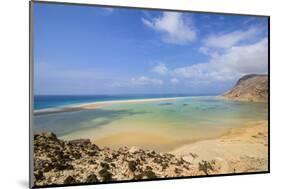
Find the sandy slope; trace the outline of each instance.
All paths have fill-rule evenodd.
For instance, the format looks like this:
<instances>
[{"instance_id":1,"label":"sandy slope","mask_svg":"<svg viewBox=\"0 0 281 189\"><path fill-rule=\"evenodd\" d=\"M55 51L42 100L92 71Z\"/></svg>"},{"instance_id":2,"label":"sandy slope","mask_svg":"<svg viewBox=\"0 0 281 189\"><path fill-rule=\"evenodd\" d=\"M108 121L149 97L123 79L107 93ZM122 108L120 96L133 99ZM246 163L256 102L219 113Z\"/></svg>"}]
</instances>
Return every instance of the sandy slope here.
<instances>
[{"instance_id":1,"label":"sandy slope","mask_svg":"<svg viewBox=\"0 0 281 189\"><path fill-rule=\"evenodd\" d=\"M218 173L248 172L259 171L267 171L268 167L268 127L267 120L262 121L246 123L244 127L232 129L225 135L217 139L211 140L207 140L183 146L171 152L171 153L183 158L188 161L194 164L198 163L203 160L212 161L216 161L216 164Z\"/></svg>"}]
</instances>

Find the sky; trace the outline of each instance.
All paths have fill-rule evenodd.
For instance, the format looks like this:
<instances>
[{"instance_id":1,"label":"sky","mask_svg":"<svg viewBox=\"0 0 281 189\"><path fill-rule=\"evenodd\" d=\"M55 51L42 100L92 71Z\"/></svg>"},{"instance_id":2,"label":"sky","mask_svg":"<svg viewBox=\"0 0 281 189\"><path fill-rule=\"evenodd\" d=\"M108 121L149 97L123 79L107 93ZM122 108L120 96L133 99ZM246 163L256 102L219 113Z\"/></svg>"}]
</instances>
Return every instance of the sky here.
<instances>
[{"instance_id":1,"label":"sky","mask_svg":"<svg viewBox=\"0 0 281 189\"><path fill-rule=\"evenodd\" d=\"M183 12L172 12L168 11L120 8L91 7L85 6L54 4L35 3L34 8L34 94L66 94L70 95L121 94L220 94L232 87L240 77L246 74L266 74L268 70L268 21L266 17Z\"/></svg>"}]
</instances>

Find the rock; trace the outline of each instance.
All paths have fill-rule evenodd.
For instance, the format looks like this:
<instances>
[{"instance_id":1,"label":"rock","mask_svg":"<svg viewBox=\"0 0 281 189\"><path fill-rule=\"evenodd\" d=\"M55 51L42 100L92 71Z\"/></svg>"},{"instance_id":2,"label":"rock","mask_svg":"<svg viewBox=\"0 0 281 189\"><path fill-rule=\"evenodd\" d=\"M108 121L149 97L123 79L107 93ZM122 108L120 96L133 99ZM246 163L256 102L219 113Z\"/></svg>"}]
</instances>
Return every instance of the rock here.
<instances>
[{"instance_id":1,"label":"rock","mask_svg":"<svg viewBox=\"0 0 281 189\"><path fill-rule=\"evenodd\" d=\"M169 167L168 163L164 163L163 165L162 163L162 170L164 170Z\"/></svg>"},{"instance_id":2,"label":"rock","mask_svg":"<svg viewBox=\"0 0 281 189\"><path fill-rule=\"evenodd\" d=\"M76 159L80 159L81 158L81 154L78 152L76 152L71 155Z\"/></svg>"},{"instance_id":3,"label":"rock","mask_svg":"<svg viewBox=\"0 0 281 189\"><path fill-rule=\"evenodd\" d=\"M34 163L34 165L36 169L44 172L48 172L54 168L54 167L52 163L53 162L47 161L49 160L44 160L35 158Z\"/></svg>"},{"instance_id":4,"label":"rock","mask_svg":"<svg viewBox=\"0 0 281 189\"><path fill-rule=\"evenodd\" d=\"M110 167L108 163L102 162L100 164L102 168L107 169L111 168Z\"/></svg>"},{"instance_id":5,"label":"rock","mask_svg":"<svg viewBox=\"0 0 281 189\"><path fill-rule=\"evenodd\" d=\"M129 161L128 164L128 168L131 169L129 170L133 172L137 169L136 168L137 165L135 161Z\"/></svg>"},{"instance_id":6,"label":"rock","mask_svg":"<svg viewBox=\"0 0 281 189\"><path fill-rule=\"evenodd\" d=\"M115 168L116 168L116 164L114 163L110 163L111 166Z\"/></svg>"},{"instance_id":7,"label":"rock","mask_svg":"<svg viewBox=\"0 0 281 189\"><path fill-rule=\"evenodd\" d=\"M152 171L152 167L150 166L146 166L146 168L145 169L150 171L151 169Z\"/></svg>"},{"instance_id":8,"label":"rock","mask_svg":"<svg viewBox=\"0 0 281 189\"><path fill-rule=\"evenodd\" d=\"M148 154L148 157L154 157L156 153L156 152L152 150L153 151L148 152L147 156Z\"/></svg>"},{"instance_id":9,"label":"rock","mask_svg":"<svg viewBox=\"0 0 281 189\"><path fill-rule=\"evenodd\" d=\"M42 171L34 171L34 176L36 180L41 180L45 178Z\"/></svg>"},{"instance_id":10,"label":"rock","mask_svg":"<svg viewBox=\"0 0 281 189\"><path fill-rule=\"evenodd\" d=\"M99 182L99 181L96 175L94 174L92 174L88 176L86 180L87 183L92 183Z\"/></svg>"},{"instance_id":11,"label":"rock","mask_svg":"<svg viewBox=\"0 0 281 189\"><path fill-rule=\"evenodd\" d=\"M92 151L88 151L87 154L90 156L96 156L98 153L98 151L90 150Z\"/></svg>"},{"instance_id":12,"label":"rock","mask_svg":"<svg viewBox=\"0 0 281 189\"><path fill-rule=\"evenodd\" d=\"M50 139L51 140L56 140L54 141L58 140L56 135L52 132L45 132L44 131L43 136Z\"/></svg>"},{"instance_id":13,"label":"rock","mask_svg":"<svg viewBox=\"0 0 281 189\"><path fill-rule=\"evenodd\" d=\"M112 173L107 170L108 169L103 168L103 169L99 171L99 175L103 178L102 179L103 182L112 181Z\"/></svg>"},{"instance_id":14,"label":"rock","mask_svg":"<svg viewBox=\"0 0 281 189\"><path fill-rule=\"evenodd\" d=\"M176 174L178 174L182 173L182 170L178 168L174 168L176 169L174 170Z\"/></svg>"},{"instance_id":15,"label":"rock","mask_svg":"<svg viewBox=\"0 0 281 189\"><path fill-rule=\"evenodd\" d=\"M93 160L89 160L88 163L91 164L95 164L97 163Z\"/></svg>"},{"instance_id":16,"label":"rock","mask_svg":"<svg viewBox=\"0 0 281 189\"><path fill-rule=\"evenodd\" d=\"M115 159L120 155L117 153L112 153L113 160L114 159Z\"/></svg>"},{"instance_id":17,"label":"rock","mask_svg":"<svg viewBox=\"0 0 281 189\"><path fill-rule=\"evenodd\" d=\"M153 161L153 162L158 164L162 164L162 162L161 158L155 158Z\"/></svg>"},{"instance_id":18,"label":"rock","mask_svg":"<svg viewBox=\"0 0 281 189\"><path fill-rule=\"evenodd\" d=\"M68 170L73 170L74 168L71 164L64 162L58 162L55 167L55 168L57 171Z\"/></svg>"},{"instance_id":19,"label":"rock","mask_svg":"<svg viewBox=\"0 0 281 189\"><path fill-rule=\"evenodd\" d=\"M90 139L77 139L75 140L70 140L69 143L73 145L82 145L82 146L91 144L91 143Z\"/></svg>"},{"instance_id":20,"label":"rock","mask_svg":"<svg viewBox=\"0 0 281 189\"><path fill-rule=\"evenodd\" d=\"M146 171L143 173L144 177L144 178L153 179L157 177L155 173L154 172L149 170L150 171Z\"/></svg>"},{"instance_id":21,"label":"rock","mask_svg":"<svg viewBox=\"0 0 281 189\"><path fill-rule=\"evenodd\" d=\"M134 146L129 149L129 153L135 153L139 151L139 148Z\"/></svg>"},{"instance_id":22,"label":"rock","mask_svg":"<svg viewBox=\"0 0 281 189\"><path fill-rule=\"evenodd\" d=\"M203 171L206 175L209 175L209 171L213 171L214 170L213 167L210 162L203 160L202 161L198 163L198 169L199 171Z\"/></svg>"},{"instance_id":23,"label":"rock","mask_svg":"<svg viewBox=\"0 0 281 189\"><path fill-rule=\"evenodd\" d=\"M64 184L68 184L66 185L71 184L76 184L77 182L72 176L68 176L64 181Z\"/></svg>"},{"instance_id":24,"label":"rock","mask_svg":"<svg viewBox=\"0 0 281 189\"><path fill-rule=\"evenodd\" d=\"M53 133L39 133L34 135L34 178L35 186L44 186L54 184L70 184L85 183L106 182L116 180L145 179L150 179L167 177L171 177L175 175L175 171L185 170L177 174L180 174L185 176L192 175L192 168L191 171L183 168L191 164L171 154L165 153L161 153L151 150L145 150L134 147L123 147L116 150L108 148L100 148L94 144L90 143L88 139L84 140L76 140L71 142L58 139Z\"/></svg>"},{"instance_id":25,"label":"rock","mask_svg":"<svg viewBox=\"0 0 281 189\"><path fill-rule=\"evenodd\" d=\"M151 170L147 170L142 173L141 174L141 178L144 179L153 179L157 178L156 174Z\"/></svg>"},{"instance_id":26,"label":"rock","mask_svg":"<svg viewBox=\"0 0 281 189\"><path fill-rule=\"evenodd\" d=\"M107 157L106 158L105 156L104 161L109 162L113 161L112 160L111 158Z\"/></svg>"}]
</instances>

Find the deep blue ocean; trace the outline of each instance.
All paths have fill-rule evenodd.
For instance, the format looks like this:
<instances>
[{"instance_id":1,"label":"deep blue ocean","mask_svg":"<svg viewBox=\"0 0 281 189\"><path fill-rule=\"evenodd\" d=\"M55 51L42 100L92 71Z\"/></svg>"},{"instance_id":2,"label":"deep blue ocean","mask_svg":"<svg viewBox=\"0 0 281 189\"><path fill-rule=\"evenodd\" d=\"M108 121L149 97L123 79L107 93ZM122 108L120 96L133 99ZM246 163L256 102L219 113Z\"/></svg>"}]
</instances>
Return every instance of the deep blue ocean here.
<instances>
[{"instance_id":1,"label":"deep blue ocean","mask_svg":"<svg viewBox=\"0 0 281 189\"><path fill-rule=\"evenodd\" d=\"M190 95L178 94L160 94L162 95L156 94L143 94L141 95L137 94L133 94L135 95L35 95L34 98L34 108L35 110L48 108L55 108L69 105L73 105L85 103L99 102L104 101L121 100L142 99L156 98L175 97L192 96ZM202 96L199 94L197 95L192 95L193 96Z\"/></svg>"}]
</instances>

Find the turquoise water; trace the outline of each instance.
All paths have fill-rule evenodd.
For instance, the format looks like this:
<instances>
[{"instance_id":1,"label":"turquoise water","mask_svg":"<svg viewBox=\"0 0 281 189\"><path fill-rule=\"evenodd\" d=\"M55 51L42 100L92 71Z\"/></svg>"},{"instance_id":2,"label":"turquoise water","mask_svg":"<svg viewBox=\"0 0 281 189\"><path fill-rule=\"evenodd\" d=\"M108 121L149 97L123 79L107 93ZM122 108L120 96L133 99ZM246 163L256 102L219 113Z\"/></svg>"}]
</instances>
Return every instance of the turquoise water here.
<instances>
[{"instance_id":1,"label":"turquoise water","mask_svg":"<svg viewBox=\"0 0 281 189\"><path fill-rule=\"evenodd\" d=\"M129 133L151 133L163 136L179 143L218 136L228 131L230 128L241 127L252 121L267 120L268 114L268 107L267 103L242 102L223 100L216 97L187 97L168 101L119 104L115 104L96 109L71 112L65 112L34 116L34 126L33 128L35 132L44 131L51 131L55 133L60 137L69 139L80 138L90 138L99 139L116 134ZM134 145L142 145L142 141L135 141ZM106 143L110 146L115 144L109 142Z\"/></svg>"},{"instance_id":2,"label":"turquoise water","mask_svg":"<svg viewBox=\"0 0 281 189\"><path fill-rule=\"evenodd\" d=\"M75 105L84 103L99 102L117 100L124 100L141 99L162 98L169 97L173 97L177 96L178 97L185 96L187 95L177 94L170 94L172 95L166 94L161 95L157 94L136 94L132 95L35 95L34 98L34 109L36 110L48 108L56 108L65 106L70 105Z\"/></svg>"}]
</instances>

